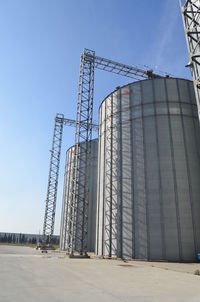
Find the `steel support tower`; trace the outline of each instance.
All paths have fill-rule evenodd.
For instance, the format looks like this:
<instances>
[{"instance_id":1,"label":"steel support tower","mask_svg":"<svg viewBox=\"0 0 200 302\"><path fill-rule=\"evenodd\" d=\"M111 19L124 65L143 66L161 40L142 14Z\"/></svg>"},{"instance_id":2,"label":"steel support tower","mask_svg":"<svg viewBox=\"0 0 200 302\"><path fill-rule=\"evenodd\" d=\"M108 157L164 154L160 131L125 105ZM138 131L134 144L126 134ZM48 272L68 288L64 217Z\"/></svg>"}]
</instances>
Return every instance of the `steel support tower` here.
<instances>
[{"instance_id":1,"label":"steel support tower","mask_svg":"<svg viewBox=\"0 0 200 302\"><path fill-rule=\"evenodd\" d=\"M138 80L148 78L154 78L161 77L160 75L154 74L152 70L145 70L116 62L111 60L96 56L94 51L86 49L84 49L81 56L79 84L76 122L75 145L74 161L72 177L72 188L70 192L68 225L67 227L69 234L68 252L73 257L75 251L82 255L87 255L88 205L89 185L88 187L89 179L89 175L87 174L89 162L88 160L90 153L90 141L92 137L93 100L94 86L94 70L95 68L117 74ZM83 170L79 163L80 156L84 156L87 164ZM83 147L81 149L80 147L81 142ZM85 183L84 187L80 183ZM83 178L85 181L81 182Z\"/></svg>"},{"instance_id":2,"label":"steel support tower","mask_svg":"<svg viewBox=\"0 0 200 302\"><path fill-rule=\"evenodd\" d=\"M57 113L55 119L53 135L52 143L52 147L50 151L51 154L50 159L50 164L48 181L47 192L45 211L44 220L42 240L43 247L44 247L52 242L52 238L54 230L55 218L56 206L57 194L58 182L60 162L61 147L62 143L63 131L63 126L76 126L76 121L74 120L65 118L63 114ZM99 130L97 125L91 125L95 131ZM83 121L83 126L87 126L84 123Z\"/></svg>"},{"instance_id":3,"label":"steel support tower","mask_svg":"<svg viewBox=\"0 0 200 302\"><path fill-rule=\"evenodd\" d=\"M63 130L63 125L76 126L75 137L75 153L72 177L72 187L70 193L69 206L68 223L69 237L68 252L73 256L75 249L81 256L87 254L87 239L88 217L88 200L89 190L88 186L89 178L88 172L90 151L90 141L92 138L92 130L97 130L98 126L93 124L93 106L94 84L94 72L95 68L106 71L137 80L148 78L159 78L163 76L154 74L152 70L145 70L116 62L111 60L96 56L94 51L86 49L81 53L77 109L76 121L64 118L64 114L56 114L51 153L45 212L44 221L42 241L44 246L51 243L54 230L55 217L57 193L61 149ZM87 164L85 168L81 167L78 160L83 156ZM78 247L77 251L76 249L75 242ZM79 144L82 144L81 149ZM82 182L86 185L81 185Z\"/></svg>"},{"instance_id":4,"label":"steel support tower","mask_svg":"<svg viewBox=\"0 0 200 302\"><path fill-rule=\"evenodd\" d=\"M191 68L191 72L192 74L197 104L199 117L200 119L200 1L198 0L187 0L184 5L183 5L181 0L180 1L180 3L183 21L185 33L187 44L189 56L189 63L187 66Z\"/></svg>"},{"instance_id":5,"label":"steel support tower","mask_svg":"<svg viewBox=\"0 0 200 302\"><path fill-rule=\"evenodd\" d=\"M95 55L94 51L88 50L85 49L81 55L80 66L79 86L78 91L77 111L76 120L75 145L74 156L74 161L72 173L72 188L70 193L68 226L69 234L69 240L68 251L71 256L74 255L75 245L76 244L78 251L81 255L86 255L87 251L87 241L88 219L88 199L89 193L88 180L89 176L88 174L89 158L91 150L90 141L92 137L93 102L94 86L94 63ZM79 158L84 157L86 164L87 165L83 168L80 164ZM85 183L85 185L80 185ZM82 144L80 149L81 142Z\"/></svg>"},{"instance_id":6,"label":"steel support tower","mask_svg":"<svg viewBox=\"0 0 200 302\"><path fill-rule=\"evenodd\" d=\"M52 149L50 150L51 154L50 159L50 164L48 181L47 192L45 212L43 230L42 242L44 246L46 244L51 244L53 234L54 230L55 218L56 203L59 172L60 157L62 140L63 128L63 123L64 115L62 114L57 114L55 118L54 130L53 134Z\"/></svg>"}]
</instances>

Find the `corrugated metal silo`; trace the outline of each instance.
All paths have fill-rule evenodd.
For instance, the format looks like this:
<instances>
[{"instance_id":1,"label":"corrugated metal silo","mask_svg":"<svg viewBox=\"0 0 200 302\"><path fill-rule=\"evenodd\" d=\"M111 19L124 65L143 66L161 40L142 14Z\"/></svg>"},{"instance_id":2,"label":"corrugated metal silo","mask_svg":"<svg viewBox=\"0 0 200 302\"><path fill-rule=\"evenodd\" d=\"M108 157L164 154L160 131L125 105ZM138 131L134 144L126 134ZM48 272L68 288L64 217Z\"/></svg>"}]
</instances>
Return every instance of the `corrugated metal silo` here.
<instances>
[{"instance_id":1,"label":"corrugated metal silo","mask_svg":"<svg viewBox=\"0 0 200 302\"><path fill-rule=\"evenodd\" d=\"M170 78L161 78L135 82L118 89L109 95L102 103L99 110L99 143L97 217L96 254L101 256L155 260L188 261L194 261L197 253L200 249L200 141L199 124L192 81Z\"/></svg>"},{"instance_id":2,"label":"corrugated metal silo","mask_svg":"<svg viewBox=\"0 0 200 302\"><path fill-rule=\"evenodd\" d=\"M95 244L95 240L96 216L97 190L97 171L98 149L98 139L93 139L95 140L90 141L91 145L91 149L89 173L89 201L88 224L88 251L94 251ZM73 146L67 150L66 155L66 161L64 181L63 198L62 210L61 217L60 240L60 250L67 250L68 244L69 225L68 222L69 206L70 190L72 186L72 172L74 160L74 146ZM85 159L84 157L84 153L80 153L82 154L79 165L80 164L83 168L86 167ZM85 180L81 179L81 185L84 186ZM76 241L76 249L78 243ZM83 142L79 147L82 147ZM79 219L79 217L76 218Z\"/></svg>"}]
</instances>

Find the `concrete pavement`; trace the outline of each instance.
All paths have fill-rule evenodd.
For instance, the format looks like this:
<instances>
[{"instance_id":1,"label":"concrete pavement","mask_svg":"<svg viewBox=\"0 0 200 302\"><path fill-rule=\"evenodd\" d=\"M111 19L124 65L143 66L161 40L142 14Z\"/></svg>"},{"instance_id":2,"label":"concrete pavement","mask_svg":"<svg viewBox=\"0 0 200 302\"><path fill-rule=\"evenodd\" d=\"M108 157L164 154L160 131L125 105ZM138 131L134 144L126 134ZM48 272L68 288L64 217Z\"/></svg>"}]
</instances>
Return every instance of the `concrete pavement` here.
<instances>
[{"instance_id":1,"label":"concrete pavement","mask_svg":"<svg viewBox=\"0 0 200 302\"><path fill-rule=\"evenodd\" d=\"M89 302L93 301L98 302L115 302L119 301L126 302L167 302L200 302L200 277L193 275L193 269L200 268L198 264L191 265L190 273L188 273L189 264L186 265L187 269L181 264L174 264L174 267L163 263L152 263L133 261L126 263L122 261L90 259L69 259L62 253L55 253L41 254L41 252L24 247L0 246L0 302L59 302L74 302L85 301Z\"/></svg>"}]
</instances>

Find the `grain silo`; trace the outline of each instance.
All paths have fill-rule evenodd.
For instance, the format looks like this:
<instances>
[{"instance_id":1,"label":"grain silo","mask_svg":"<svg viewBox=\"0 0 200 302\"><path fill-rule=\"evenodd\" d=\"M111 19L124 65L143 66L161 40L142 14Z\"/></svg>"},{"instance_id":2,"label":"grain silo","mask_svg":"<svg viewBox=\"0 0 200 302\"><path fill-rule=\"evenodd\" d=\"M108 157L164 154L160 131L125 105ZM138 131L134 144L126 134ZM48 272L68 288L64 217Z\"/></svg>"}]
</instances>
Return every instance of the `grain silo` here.
<instances>
[{"instance_id":1,"label":"grain silo","mask_svg":"<svg viewBox=\"0 0 200 302\"><path fill-rule=\"evenodd\" d=\"M109 95L102 103L99 110L99 147L97 205L97 221L96 254L100 256L156 260L183 261L194 261L200 248L200 137L197 110L192 82L184 79L166 78L161 78L135 82L120 88Z\"/></svg>"},{"instance_id":2,"label":"grain silo","mask_svg":"<svg viewBox=\"0 0 200 302\"><path fill-rule=\"evenodd\" d=\"M95 244L95 240L96 214L96 205L97 199L96 201L97 191L97 171L98 149L98 139L93 139L95 140L90 141L91 147L90 159L89 174L89 196L88 219L88 251L94 251ZM60 240L60 250L67 250L68 246L69 234L69 219L68 215L69 213L70 191L72 187L72 175L74 160L74 146L73 146L67 150L66 155L66 161L64 181L63 198L62 210L61 217ZM80 160L79 165L81 165L83 169L86 168L86 164L84 155L83 151ZM81 181L81 185L79 188L85 184L85 179L84 181L82 177ZM78 243L75 243L75 249L78 248ZM83 148L83 143L81 143L79 148ZM77 205L79 207L79 200ZM79 217L76 218L79 219Z\"/></svg>"}]
</instances>

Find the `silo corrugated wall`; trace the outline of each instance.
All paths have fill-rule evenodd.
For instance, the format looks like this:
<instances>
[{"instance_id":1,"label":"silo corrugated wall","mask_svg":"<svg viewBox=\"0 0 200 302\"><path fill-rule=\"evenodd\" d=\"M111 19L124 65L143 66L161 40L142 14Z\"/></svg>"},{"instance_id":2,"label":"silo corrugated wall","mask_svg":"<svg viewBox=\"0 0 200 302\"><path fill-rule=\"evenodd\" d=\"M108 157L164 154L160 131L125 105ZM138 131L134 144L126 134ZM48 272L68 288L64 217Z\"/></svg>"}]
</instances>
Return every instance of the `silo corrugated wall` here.
<instances>
[{"instance_id":1,"label":"silo corrugated wall","mask_svg":"<svg viewBox=\"0 0 200 302\"><path fill-rule=\"evenodd\" d=\"M96 254L101 256L155 260L188 261L194 261L200 248L200 141L199 124L193 86L192 82L183 79L163 78L136 82L123 87L110 94L102 103L99 110L99 147L97 205L97 221Z\"/></svg>"},{"instance_id":2,"label":"silo corrugated wall","mask_svg":"<svg viewBox=\"0 0 200 302\"><path fill-rule=\"evenodd\" d=\"M98 149L98 139L95 139L91 141L90 140L91 146L90 165L89 170L89 196L88 229L88 251L94 251L95 245L95 239L96 231L95 233L96 223L96 207L97 199L96 201L97 191L97 171ZM69 206L70 190L72 187L72 172L74 160L74 146L69 148L66 154L66 163L64 180L63 199L61 218L60 237L60 250L67 250L68 246L68 236L69 232L68 227L69 227L68 220ZM83 152L81 152L80 164L84 170L86 166L85 160ZM81 179L81 185L80 187L84 186L85 180ZM75 248L76 248L78 243L75 243ZM81 143L80 147L83 145ZM79 219L79 217L76 218Z\"/></svg>"}]
</instances>

